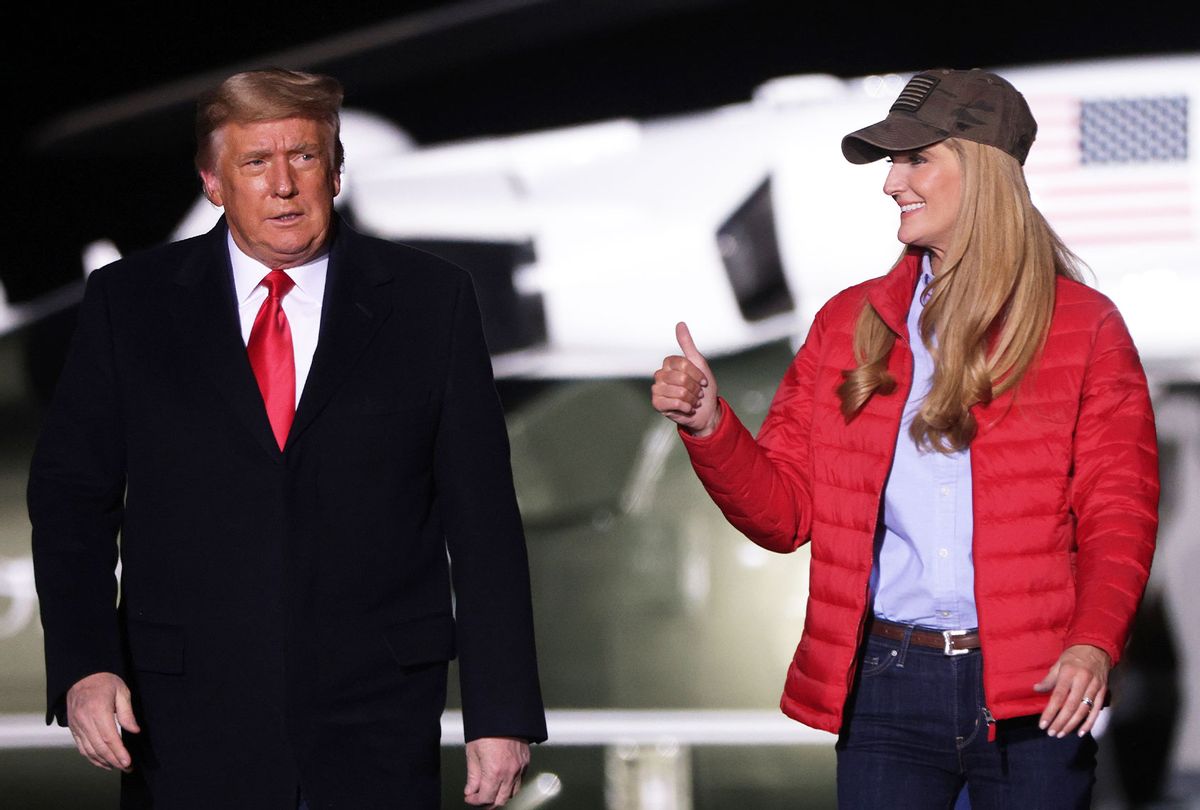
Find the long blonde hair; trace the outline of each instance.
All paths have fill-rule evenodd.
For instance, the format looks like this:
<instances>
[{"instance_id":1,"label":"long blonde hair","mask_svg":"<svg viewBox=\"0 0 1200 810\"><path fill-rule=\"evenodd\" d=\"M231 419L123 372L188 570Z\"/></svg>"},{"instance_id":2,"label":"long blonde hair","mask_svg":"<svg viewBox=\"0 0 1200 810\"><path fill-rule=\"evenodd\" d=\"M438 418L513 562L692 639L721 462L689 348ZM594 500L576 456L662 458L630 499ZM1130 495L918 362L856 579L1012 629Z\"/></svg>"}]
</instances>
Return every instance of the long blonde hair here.
<instances>
[{"instance_id":1,"label":"long blonde hair","mask_svg":"<svg viewBox=\"0 0 1200 810\"><path fill-rule=\"evenodd\" d=\"M935 360L932 385L911 425L909 433L919 446L948 454L968 447L978 427L969 409L975 403L986 403L1019 383L1042 347L1053 312L1057 274L1081 281L1080 261L1069 251L1032 204L1020 163L1001 149L951 137L943 142L956 153L962 173L959 214L939 271L927 289L928 300L920 317L920 338ZM843 415L849 422L875 393L891 394L896 384L886 368L896 336L868 301L863 304L854 332L855 369L843 372L844 381L838 390Z\"/></svg>"}]
</instances>

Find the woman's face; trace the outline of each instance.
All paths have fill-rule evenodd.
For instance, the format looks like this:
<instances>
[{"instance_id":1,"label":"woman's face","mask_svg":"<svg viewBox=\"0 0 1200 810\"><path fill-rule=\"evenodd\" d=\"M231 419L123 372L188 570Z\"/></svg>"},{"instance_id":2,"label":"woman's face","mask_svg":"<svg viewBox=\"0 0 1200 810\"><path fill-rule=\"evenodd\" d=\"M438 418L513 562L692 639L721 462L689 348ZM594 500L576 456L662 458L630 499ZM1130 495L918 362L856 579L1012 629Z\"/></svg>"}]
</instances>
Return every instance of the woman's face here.
<instances>
[{"instance_id":1,"label":"woman's face","mask_svg":"<svg viewBox=\"0 0 1200 810\"><path fill-rule=\"evenodd\" d=\"M949 244L958 215L960 203L961 169L956 153L944 141L918 150L891 155L888 159L891 164L883 189L885 194L893 198L900 208L900 225L897 238L905 244L927 248L934 254L934 269L936 270Z\"/></svg>"}]
</instances>

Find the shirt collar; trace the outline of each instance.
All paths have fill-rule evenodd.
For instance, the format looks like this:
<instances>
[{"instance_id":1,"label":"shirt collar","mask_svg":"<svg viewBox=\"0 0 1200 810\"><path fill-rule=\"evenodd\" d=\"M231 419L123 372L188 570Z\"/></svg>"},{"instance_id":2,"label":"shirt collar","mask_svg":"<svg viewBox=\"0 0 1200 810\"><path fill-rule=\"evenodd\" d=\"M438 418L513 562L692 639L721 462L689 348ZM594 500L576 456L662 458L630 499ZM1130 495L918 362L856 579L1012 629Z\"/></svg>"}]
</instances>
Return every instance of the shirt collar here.
<instances>
[{"instance_id":1,"label":"shirt collar","mask_svg":"<svg viewBox=\"0 0 1200 810\"><path fill-rule=\"evenodd\" d=\"M927 252L922 256L921 266L921 270L918 276L916 290L914 297L915 300L919 301L922 308L928 302L929 294L929 285L932 281L934 276L931 264L931 254Z\"/></svg>"},{"instance_id":2,"label":"shirt collar","mask_svg":"<svg viewBox=\"0 0 1200 810\"><path fill-rule=\"evenodd\" d=\"M253 294L263 279L272 268L265 265L243 252L233 239L232 234L227 233L227 242L232 267L236 298L239 306L245 303ZM305 264L290 268L285 271L295 284L294 290L298 290L303 296L320 303L323 299L329 255L327 250Z\"/></svg>"}]
</instances>

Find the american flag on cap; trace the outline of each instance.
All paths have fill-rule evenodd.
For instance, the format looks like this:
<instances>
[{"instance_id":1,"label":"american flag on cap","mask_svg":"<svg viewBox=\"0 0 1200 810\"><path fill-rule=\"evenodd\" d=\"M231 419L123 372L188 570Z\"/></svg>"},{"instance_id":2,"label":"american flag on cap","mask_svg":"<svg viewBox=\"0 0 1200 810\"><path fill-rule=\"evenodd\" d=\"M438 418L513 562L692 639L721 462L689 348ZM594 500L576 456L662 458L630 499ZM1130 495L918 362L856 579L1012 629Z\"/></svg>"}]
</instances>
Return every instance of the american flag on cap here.
<instances>
[{"instance_id":1,"label":"american flag on cap","mask_svg":"<svg viewBox=\"0 0 1200 810\"><path fill-rule=\"evenodd\" d=\"M906 84L901 93L891 107L888 112L902 111L907 112L914 112L920 108L939 81L937 77L927 74L921 74L914 77Z\"/></svg>"}]
</instances>

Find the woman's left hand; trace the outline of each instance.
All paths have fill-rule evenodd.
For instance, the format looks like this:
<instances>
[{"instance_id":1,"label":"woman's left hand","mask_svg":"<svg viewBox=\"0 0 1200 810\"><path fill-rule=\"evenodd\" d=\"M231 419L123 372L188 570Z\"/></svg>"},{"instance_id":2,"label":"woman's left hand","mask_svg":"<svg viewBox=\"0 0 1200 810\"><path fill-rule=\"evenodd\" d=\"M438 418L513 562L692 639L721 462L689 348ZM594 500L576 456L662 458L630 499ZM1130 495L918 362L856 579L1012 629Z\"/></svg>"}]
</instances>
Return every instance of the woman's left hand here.
<instances>
[{"instance_id":1,"label":"woman's left hand","mask_svg":"<svg viewBox=\"0 0 1200 810\"><path fill-rule=\"evenodd\" d=\"M1091 729L1103 706L1107 690L1107 679L1112 663L1108 653L1095 646L1081 644L1066 648L1044 679L1033 687L1036 692L1052 692L1047 705L1040 718L1039 727L1047 731L1049 735L1061 738L1078 727L1079 737L1087 734Z\"/></svg>"}]
</instances>

